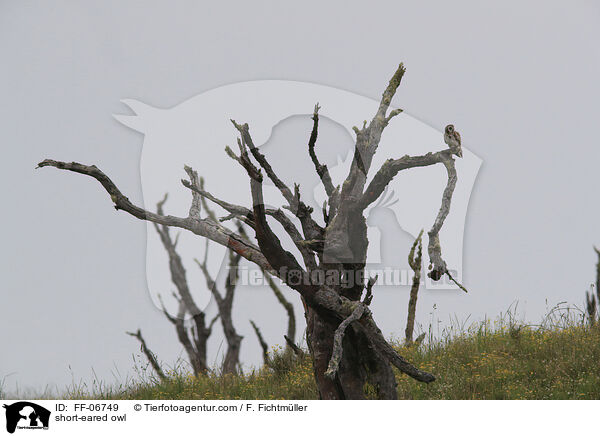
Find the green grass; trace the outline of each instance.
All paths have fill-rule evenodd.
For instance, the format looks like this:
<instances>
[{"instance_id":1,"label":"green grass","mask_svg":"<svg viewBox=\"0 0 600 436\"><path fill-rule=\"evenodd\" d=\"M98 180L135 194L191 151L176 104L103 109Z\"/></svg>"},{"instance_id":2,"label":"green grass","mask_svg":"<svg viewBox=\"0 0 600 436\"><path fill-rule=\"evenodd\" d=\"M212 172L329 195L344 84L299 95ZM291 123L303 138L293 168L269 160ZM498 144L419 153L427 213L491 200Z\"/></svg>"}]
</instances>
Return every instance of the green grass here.
<instances>
[{"instance_id":1,"label":"green grass","mask_svg":"<svg viewBox=\"0 0 600 436\"><path fill-rule=\"evenodd\" d=\"M403 374L397 373L399 399L600 399L600 330L598 326L591 327L581 321L575 322L570 314L552 312L540 326L529 326L516 323L510 315L492 325L488 321L459 332L451 329L435 341L430 337L428 343L418 346L398 347L399 352L413 364L436 375L437 380L429 385L417 382ZM126 399L317 399L318 395L314 381L310 357L294 362L280 352L275 352L273 358L278 360L275 370L263 368L241 376L210 375L194 378L181 369L170 371L168 382L149 377L118 388L103 389L91 395L73 388L67 397L73 398Z\"/></svg>"},{"instance_id":2,"label":"green grass","mask_svg":"<svg viewBox=\"0 0 600 436\"><path fill-rule=\"evenodd\" d=\"M575 326L562 329L533 329L528 327L502 328L493 332L480 331L455 338L450 341L421 349L402 349L405 357L415 365L436 375L437 381L428 385L416 383L403 375L399 375L399 397L409 399L600 399L600 329L583 326Z\"/></svg>"}]
</instances>

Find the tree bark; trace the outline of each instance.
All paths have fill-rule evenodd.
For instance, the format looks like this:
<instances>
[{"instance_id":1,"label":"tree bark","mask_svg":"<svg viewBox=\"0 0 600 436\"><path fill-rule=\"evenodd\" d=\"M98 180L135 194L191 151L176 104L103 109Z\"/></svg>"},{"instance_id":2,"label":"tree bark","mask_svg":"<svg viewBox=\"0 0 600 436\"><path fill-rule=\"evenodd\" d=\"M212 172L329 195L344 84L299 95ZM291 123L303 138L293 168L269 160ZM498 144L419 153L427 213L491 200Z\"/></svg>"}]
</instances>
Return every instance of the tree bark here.
<instances>
[{"instance_id":1,"label":"tree bark","mask_svg":"<svg viewBox=\"0 0 600 436\"><path fill-rule=\"evenodd\" d=\"M307 334L310 339L310 349L313 360L313 369L319 392L320 399L364 399L368 396L380 399L397 399L396 382L391 365L372 347L364 333L351 327L344 337L342 356L338 370L334 378L330 378L326 373L332 356L333 340L337 325L329 320L322 317L314 310L309 308L307 317L309 321L307 325Z\"/></svg>"},{"instance_id":2,"label":"tree bark","mask_svg":"<svg viewBox=\"0 0 600 436\"><path fill-rule=\"evenodd\" d=\"M408 258L409 265L414 273L413 281L410 293L407 316L407 323L405 331L405 342L410 344L413 340L413 336L417 301L420 284L422 261L422 244L421 240L423 233L422 229L418 236L415 240L411 248Z\"/></svg>"}]
</instances>

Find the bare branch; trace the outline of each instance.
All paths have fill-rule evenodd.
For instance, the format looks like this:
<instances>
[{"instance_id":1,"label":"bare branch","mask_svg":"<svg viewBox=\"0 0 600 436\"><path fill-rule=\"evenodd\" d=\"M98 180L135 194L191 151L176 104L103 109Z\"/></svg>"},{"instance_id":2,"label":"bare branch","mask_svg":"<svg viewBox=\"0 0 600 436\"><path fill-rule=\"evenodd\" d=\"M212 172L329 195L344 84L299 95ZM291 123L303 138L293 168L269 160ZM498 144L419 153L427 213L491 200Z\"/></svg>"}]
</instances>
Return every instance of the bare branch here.
<instances>
[{"instance_id":1,"label":"bare branch","mask_svg":"<svg viewBox=\"0 0 600 436\"><path fill-rule=\"evenodd\" d=\"M249 226L254 229L254 219L253 212L249 209L243 206L235 205L219 199L203 189L203 180L200 178L200 187L192 186L188 180L182 180L182 184L189 189L197 193L202 197L203 207L209 211L209 216L214 220L214 215L206 203L206 198L231 213L226 217L222 218L218 221L224 221L236 218L240 220ZM295 244L301 253L307 268L316 268L314 256L301 242L303 239L297 228L281 209L269 208L265 210L266 215L271 216L279 222Z\"/></svg>"},{"instance_id":2,"label":"bare branch","mask_svg":"<svg viewBox=\"0 0 600 436\"><path fill-rule=\"evenodd\" d=\"M177 320L177 318L170 315L166 308L162 299L161 295L159 293L158 298L161 304L161 308L163 313L165 316L171 323L176 324ZM180 305L179 307L181 307L181 302L178 298L178 301ZM177 299L177 297L175 294L175 298ZM177 316L180 318L182 317Z\"/></svg>"},{"instance_id":3,"label":"bare branch","mask_svg":"<svg viewBox=\"0 0 600 436\"><path fill-rule=\"evenodd\" d=\"M310 270L315 269L317 266L314 254L307 248L299 231L287 215L280 209L274 209L270 208L265 210L265 214L271 216L278 221L294 243L302 256L305 266Z\"/></svg>"},{"instance_id":4,"label":"bare branch","mask_svg":"<svg viewBox=\"0 0 600 436\"><path fill-rule=\"evenodd\" d=\"M238 335L233 323L232 316L232 307L234 295L239 273L238 268L241 256L233 251L229 250L229 270L225 282L225 294L223 295L219 290L208 269L207 262L209 246L207 242L206 246L204 259L202 263L194 259L204 275L207 286L211 292L217 304L220 320L227 343L227 349L223 363L222 369L223 373L236 373L239 365L239 353L242 336ZM208 213L212 213L205 203L204 206ZM217 317L211 321L211 328ZM244 231L240 224L240 231Z\"/></svg>"},{"instance_id":5,"label":"bare branch","mask_svg":"<svg viewBox=\"0 0 600 436\"><path fill-rule=\"evenodd\" d=\"M446 270L446 274L453 283L454 283L462 290L466 293L468 293L468 290L452 276L449 270Z\"/></svg>"},{"instance_id":6,"label":"bare branch","mask_svg":"<svg viewBox=\"0 0 600 436\"><path fill-rule=\"evenodd\" d=\"M148 348L146 343L143 337L140 329L138 329L136 333L128 332L125 333L131 336L137 338L140 343L141 351L144 353L150 364L161 380L166 380L167 378L158 362L155 354Z\"/></svg>"},{"instance_id":7,"label":"bare branch","mask_svg":"<svg viewBox=\"0 0 600 436\"><path fill-rule=\"evenodd\" d=\"M387 113L388 109L405 72L404 64L400 64L391 79L382 96L378 110L369 124L365 120L362 129L355 127L353 128L356 134L356 140L354 156L348 176L344 182L340 196L340 207L350 207L349 202L354 203L354 199L362 194L367 175L371 165L373 157L380 143L382 132L392 118L399 113L397 110L392 112L388 118Z\"/></svg>"},{"instance_id":8,"label":"bare branch","mask_svg":"<svg viewBox=\"0 0 600 436\"><path fill-rule=\"evenodd\" d=\"M237 252L248 260L270 271L270 265L257 247L221 225L210 220L196 220L188 217L184 218L167 215L163 216L147 211L131 203L129 199L118 189L111 179L94 165L89 166L74 162L68 163L46 159L38 164L38 168L49 166L90 176L99 181L110 196L117 210L122 210L139 219L148 221L167 226L182 228L200 236L205 237Z\"/></svg>"},{"instance_id":9,"label":"bare branch","mask_svg":"<svg viewBox=\"0 0 600 436\"><path fill-rule=\"evenodd\" d=\"M309 140L308 145L309 154L317 172L323 184L325 191L330 199L335 192L335 188L332 181L329 171L326 165L321 165L315 152L315 147L318 135L318 129L319 117L318 112L320 108L318 102L315 106L312 118L313 122L313 126Z\"/></svg>"},{"instance_id":10,"label":"bare branch","mask_svg":"<svg viewBox=\"0 0 600 436\"><path fill-rule=\"evenodd\" d=\"M362 330L372 344L382 356L401 371L416 380L427 383L435 381L435 377L431 374L418 369L408 362L401 356L396 351L385 339L370 316L368 317L363 317L361 322L355 324Z\"/></svg>"},{"instance_id":11,"label":"bare branch","mask_svg":"<svg viewBox=\"0 0 600 436\"><path fill-rule=\"evenodd\" d=\"M203 183L202 178L199 185L197 186L192 185L188 180L182 179L181 181L183 185L201 198L206 210L205 198L221 207L225 210L233 215L242 219L251 216L251 210L243 206L236 205L219 199L210 193L202 189L203 187ZM215 221L217 221L216 218L211 217Z\"/></svg>"},{"instance_id":12,"label":"bare branch","mask_svg":"<svg viewBox=\"0 0 600 436\"><path fill-rule=\"evenodd\" d=\"M401 82L403 76L406 70L401 62L400 64L392 77L389 82L382 96L376 117L384 118L391 103L391 101L395 94Z\"/></svg>"},{"instance_id":13,"label":"bare branch","mask_svg":"<svg viewBox=\"0 0 600 436\"><path fill-rule=\"evenodd\" d=\"M281 243L278 238L271 229L266 220L266 216L262 188L262 177L256 177L256 174L261 175L251 163L243 158L243 150L245 146L244 141L239 145L242 152L240 159L248 173L250 180L256 238L258 242L261 252L270 264L271 269L277 271L279 276L289 285L306 298L308 298L318 290L318 287L310 285L308 280L301 280L297 283L292 284L286 279L287 271L306 276L306 272L302 269L293 255L282 247ZM247 125L239 130L246 134L249 139Z\"/></svg>"},{"instance_id":14,"label":"bare branch","mask_svg":"<svg viewBox=\"0 0 600 436\"><path fill-rule=\"evenodd\" d=\"M415 320L417 298L420 285L422 262L422 239L423 231L422 229L418 236L415 240L411 248L408 258L409 264L414 273L412 286L411 288L408 306L408 310L407 323L405 331L405 339L406 343L411 343L413 339L414 324Z\"/></svg>"},{"instance_id":15,"label":"bare branch","mask_svg":"<svg viewBox=\"0 0 600 436\"><path fill-rule=\"evenodd\" d=\"M250 322L255 332L261 347L263 355L263 358L265 366L269 366L270 362L268 354L268 345L264 339L260 331L260 330L254 322L251 319Z\"/></svg>"},{"instance_id":16,"label":"bare branch","mask_svg":"<svg viewBox=\"0 0 600 436\"><path fill-rule=\"evenodd\" d=\"M378 278L378 274L374 277L370 277L368 281L365 288L366 289L366 293L364 298L363 303L368 306L371 304L373 296L372 293L372 289Z\"/></svg>"},{"instance_id":17,"label":"bare branch","mask_svg":"<svg viewBox=\"0 0 600 436\"><path fill-rule=\"evenodd\" d=\"M192 338L195 332L195 347L185 326L185 321L186 307L185 303L174 294L174 297L179 301L177 316L173 316L169 314L160 295L158 295L162 310L167 319L174 325L179 342L181 343L185 350L194 373L196 376L204 372L208 369L206 361L206 340L210 335L214 318L209 328L204 328L199 331L197 325L195 330L192 326Z\"/></svg>"},{"instance_id":18,"label":"bare branch","mask_svg":"<svg viewBox=\"0 0 600 436\"><path fill-rule=\"evenodd\" d=\"M401 170L412 168L429 166L444 162L452 159L450 150L443 150L435 153L429 153L419 156L412 156L406 155L396 160L392 159L387 160L375 175L360 199L358 205L358 210L364 210L380 196L391 181Z\"/></svg>"},{"instance_id":19,"label":"bare branch","mask_svg":"<svg viewBox=\"0 0 600 436\"><path fill-rule=\"evenodd\" d=\"M236 159L244 166L252 180L258 181L262 182L262 177L255 176L258 171L254 165L250 164L249 159L243 154L247 146L253 156L263 169L269 178L279 190L288 203L290 210L300 219L305 237L309 239L322 236L323 230L311 217L313 209L300 200L300 194L298 185L295 185L295 190L293 194L290 189L276 174L264 155L258 149L254 144L250 134L248 124L241 125L232 120L233 124L240 133L241 137L241 141L239 145L241 153L240 157Z\"/></svg>"},{"instance_id":20,"label":"bare branch","mask_svg":"<svg viewBox=\"0 0 600 436\"><path fill-rule=\"evenodd\" d=\"M433 266L432 270L427 274L434 280L439 280L443 274L447 273L447 267L445 262L442 257L440 240L439 239L439 233L450 210L452 196L457 180L457 175L453 158L443 160L443 162L448 174L448 181L443 193L441 206L435 221L431 229L428 233L429 239L428 250L430 261Z\"/></svg>"},{"instance_id":21,"label":"bare branch","mask_svg":"<svg viewBox=\"0 0 600 436\"><path fill-rule=\"evenodd\" d=\"M192 203L190 207L189 213L189 217L193 218L200 219L201 203L201 198L197 192L192 191ZM186 165L184 168L190 180L188 183L194 187L199 187L199 181L197 172L190 167Z\"/></svg>"},{"instance_id":22,"label":"bare branch","mask_svg":"<svg viewBox=\"0 0 600 436\"><path fill-rule=\"evenodd\" d=\"M186 272L181 259L176 250L176 245L171 239L169 227L165 225L161 225L154 223L155 228L159 235L162 243L168 255L169 261L169 267L172 281L178 291L179 295L187 310L193 317L202 313L202 317L198 318L199 321L204 322L202 311L198 307L195 303L191 294L187 281ZM167 195L157 205L157 215L163 216L163 207L166 201ZM199 198L196 199L198 204L192 208L199 207Z\"/></svg>"},{"instance_id":23,"label":"bare branch","mask_svg":"<svg viewBox=\"0 0 600 436\"><path fill-rule=\"evenodd\" d=\"M220 318L220 314L216 314L210 322L208 327L211 331L214 326L214 325L219 318Z\"/></svg>"},{"instance_id":24,"label":"bare branch","mask_svg":"<svg viewBox=\"0 0 600 436\"><path fill-rule=\"evenodd\" d=\"M280 304L283 306L288 316L288 320L287 337L291 339L292 343L294 341L296 332L296 321L295 317L294 308L292 304L287 300L271 276L265 273L264 272L264 276L267 281L269 286L275 295Z\"/></svg>"},{"instance_id":25,"label":"bare branch","mask_svg":"<svg viewBox=\"0 0 600 436\"><path fill-rule=\"evenodd\" d=\"M403 112L403 110L401 109L395 109L391 111L390 111L389 115L386 117L385 122L386 126L391 120L391 119Z\"/></svg>"},{"instance_id":26,"label":"bare branch","mask_svg":"<svg viewBox=\"0 0 600 436\"><path fill-rule=\"evenodd\" d=\"M75 172L90 176L98 180L110 195L117 208L124 210L139 219L146 220L164 225L183 228L196 234L210 239L234 250L250 261L255 263L270 273L274 272L282 278L286 278L284 274L280 274L275 265L280 265L284 269L288 268L288 255L292 258L291 269L295 271L301 271L292 256L284 250L278 242L264 241L265 245L274 244L265 249L275 264L273 267L259 249L251 244L243 238L209 221L158 215L133 205L118 189L110 179L95 166L88 166L77 163L68 163L49 160L39 163L39 167L52 166L57 168ZM350 315L346 310L346 300L331 289L325 286L319 288L313 287L293 286L304 298L305 302L315 308L325 317L342 319ZM385 340L374 323L363 328L364 332L386 358L404 372L421 381L433 381L434 377L415 368L399 356ZM254 211L255 215L260 216L261 226L260 232L267 233L271 230L266 227L264 209L262 202L262 191L259 185L262 178L259 171L254 167L255 172L245 159L245 165L254 185L253 194ZM178 335L182 330L178 329ZM260 213L256 213L257 208Z\"/></svg>"},{"instance_id":27,"label":"bare branch","mask_svg":"<svg viewBox=\"0 0 600 436\"><path fill-rule=\"evenodd\" d=\"M198 259L194 258L194 262L198 265L204 276L207 287L210 291L218 304L223 298L218 289L215 282L212 277L207 267L206 263L206 259L201 263Z\"/></svg>"},{"instance_id":28,"label":"bare branch","mask_svg":"<svg viewBox=\"0 0 600 436\"><path fill-rule=\"evenodd\" d=\"M368 310L366 305L359 302L348 317L340 323L334 334L334 341L332 355L325 375L330 378L333 379L337 373L341 359L343 350L342 342L346 329L351 323L360 319L365 311Z\"/></svg>"},{"instance_id":29,"label":"bare branch","mask_svg":"<svg viewBox=\"0 0 600 436\"><path fill-rule=\"evenodd\" d=\"M294 204L294 197L291 191L287 186L276 174L264 155L262 154L254 144L249 132L249 128L248 124L241 125L232 120L231 121L235 127L240 133L243 145L248 147L251 153L273 183L280 191L283 196L292 207Z\"/></svg>"},{"instance_id":30,"label":"bare branch","mask_svg":"<svg viewBox=\"0 0 600 436\"><path fill-rule=\"evenodd\" d=\"M300 358L304 357L305 354L303 350L296 345L295 342L286 335L284 335L284 338L289 348L291 348L295 355L299 357Z\"/></svg>"}]
</instances>

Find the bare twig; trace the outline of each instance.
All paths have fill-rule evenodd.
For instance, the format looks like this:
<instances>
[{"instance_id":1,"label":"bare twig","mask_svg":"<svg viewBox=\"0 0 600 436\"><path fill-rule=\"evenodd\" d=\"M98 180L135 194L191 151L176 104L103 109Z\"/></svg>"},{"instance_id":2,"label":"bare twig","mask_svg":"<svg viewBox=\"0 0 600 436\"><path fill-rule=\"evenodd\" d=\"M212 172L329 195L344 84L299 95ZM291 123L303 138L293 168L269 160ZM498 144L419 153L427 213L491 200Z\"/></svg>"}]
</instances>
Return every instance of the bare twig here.
<instances>
[{"instance_id":1,"label":"bare twig","mask_svg":"<svg viewBox=\"0 0 600 436\"><path fill-rule=\"evenodd\" d=\"M125 333L131 336L137 338L140 343L140 347L142 352L144 353L150 364L161 380L166 380L167 378L160 365L157 359L155 354L148 348L146 343L143 337L140 328L135 333L131 332L127 332Z\"/></svg>"},{"instance_id":2,"label":"bare twig","mask_svg":"<svg viewBox=\"0 0 600 436\"><path fill-rule=\"evenodd\" d=\"M330 200L330 207L334 207L331 213L334 214L335 208L335 198L333 198L336 193L336 190L334 186L328 169L326 165L320 163L315 152L315 147L318 135L318 131L319 117L318 112L320 108L317 102L315 106L312 118L313 122L313 126L309 140L308 145L309 154L314 165L317 173L323 184L323 186L327 195Z\"/></svg>"},{"instance_id":3,"label":"bare twig","mask_svg":"<svg viewBox=\"0 0 600 436\"><path fill-rule=\"evenodd\" d=\"M371 304L373 298L372 289L375 283L377 282L378 276L376 275L375 277L370 277L365 287L366 291L363 303L368 306Z\"/></svg>"},{"instance_id":4,"label":"bare twig","mask_svg":"<svg viewBox=\"0 0 600 436\"><path fill-rule=\"evenodd\" d=\"M236 205L219 199L203 189L203 180L197 186L192 184L188 180L182 179L181 181L183 185L201 198L206 210L206 205L205 200L207 199L223 208L225 210L236 217L242 219L246 219L250 218L249 224L251 224L251 217L252 213L251 210L243 206ZM212 217L213 221L217 221L216 217Z\"/></svg>"},{"instance_id":5,"label":"bare twig","mask_svg":"<svg viewBox=\"0 0 600 436\"><path fill-rule=\"evenodd\" d=\"M189 213L189 217L193 218L200 219L201 203L200 195L196 192L192 191L192 203L190 207ZM190 187L199 188L199 181L197 172L190 167L186 165L184 168L190 180L189 181Z\"/></svg>"},{"instance_id":6,"label":"bare twig","mask_svg":"<svg viewBox=\"0 0 600 436\"><path fill-rule=\"evenodd\" d=\"M305 354L303 350L297 346L293 340L289 337L287 335L283 335L288 347L292 350L297 357L302 358Z\"/></svg>"},{"instance_id":7,"label":"bare twig","mask_svg":"<svg viewBox=\"0 0 600 436\"><path fill-rule=\"evenodd\" d=\"M269 286L275 295L278 301L284 308L288 316L288 324L287 333L286 337L290 338L291 341L294 342L296 329L296 322L293 305L287 300L277 285L272 277L265 273L265 278Z\"/></svg>"},{"instance_id":8,"label":"bare twig","mask_svg":"<svg viewBox=\"0 0 600 436\"><path fill-rule=\"evenodd\" d=\"M268 351L268 345L264 339L260 331L260 330L255 323L251 320L250 321L250 322L255 332L263 353L263 358L265 366L269 366L270 362Z\"/></svg>"}]
</instances>

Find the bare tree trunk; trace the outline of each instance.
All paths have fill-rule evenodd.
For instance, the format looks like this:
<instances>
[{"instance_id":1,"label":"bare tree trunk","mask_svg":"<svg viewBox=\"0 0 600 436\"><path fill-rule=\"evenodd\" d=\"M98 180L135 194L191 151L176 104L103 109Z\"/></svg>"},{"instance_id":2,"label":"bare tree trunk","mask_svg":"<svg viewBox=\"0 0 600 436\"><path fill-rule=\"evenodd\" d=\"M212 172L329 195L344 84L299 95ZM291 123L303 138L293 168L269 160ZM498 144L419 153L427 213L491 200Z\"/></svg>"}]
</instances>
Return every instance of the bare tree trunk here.
<instances>
[{"instance_id":1,"label":"bare tree trunk","mask_svg":"<svg viewBox=\"0 0 600 436\"><path fill-rule=\"evenodd\" d=\"M392 368L370 344L368 339L362 331L350 328L343 337L341 359L335 378L326 374L332 357L333 340L337 326L309 309L309 317L310 321L307 331L310 338L313 360L313 367L321 399L362 399L366 398L365 388L369 387L372 394L379 399L397 399L396 383Z\"/></svg>"},{"instance_id":2,"label":"bare tree trunk","mask_svg":"<svg viewBox=\"0 0 600 436\"><path fill-rule=\"evenodd\" d=\"M186 351L191 366L195 376L204 373L208 370L207 357L207 342L216 318L207 326L205 313L197 306L190 292L185 269L176 248L178 239L172 240L169 230L169 226L154 224L163 245L168 254L171 279L177 290L178 295L174 295L179 302L178 316L173 317L169 314L163 304L163 313L175 327L178 339ZM168 197L167 194L157 205L157 216L164 216L163 207ZM199 214L200 198L195 196L190 213ZM192 327L189 333L185 325L186 312L190 314L192 319ZM190 169L186 168L190 179L197 181L198 177L196 173Z\"/></svg>"},{"instance_id":3,"label":"bare tree trunk","mask_svg":"<svg viewBox=\"0 0 600 436\"><path fill-rule=\"evenodd\" d=\"M187 309L184 301L176 296L175 297L179 302L179 309L176 316L171 316L166 309L161 298L162 309L164 314L170 322L174 325L179 342L183 345L194 374L196 376L207 372L208 368L207 359L207 341L212 331L212 328L219 316L213 318L209 325L199 332L197 327L205 325L203 313L196 315L191 328L187 329L185 325L185 316Z\"/></svg>"},{"instance_id":4,"label":"bare tree trunk","mask_svg":"<svg viewBox=\"0 0 600 436\"><path fill-rule=\"evenodd\" d=\"M230 269L226 279L226 295L220 302L218 301L222 324L228 346L223 365L222 371L225 373L237 373L240 365L239 357L241 345L243 337L238 335L233 325L232 314L232 306L234 294L238 278L238 267L241 256L230 250Z\"/></svg>"},{"instance_id":5,"label":"bare tree trunk","mask_svg":"<svg viewBox=\"0 0 600 436\"><path fill-rule=\"evenodd\" d=\"M208 246L207 242L204 260L201 264L196 258L195 260L203 273L208 287L212 294L216 302L224 334L227 344L227 348L221 370L225 374L229 373L232 374L237 373L239 368L239 357L241 345L243 337L238 334L233 324L232 313L232 307L235 291L239 277L239 273L238 268L241 256L233 251L229 250L229 270L225 282L225 294L223 295L219 291L216 283L212 278L207 266Z\"/></svg>"},{"instance_id":6,"label":"bare tree trunk","mask_svg":"<svg viewBox=\"0 0 600 436\"><path fill-rule=\"evenodd\" d=\"M405 333L405 342L410 344L413 340L413 335L416 310L416 305L420 283L422 263L422 239L423 231L422 229L418 236L415 240L411 248L408 258L409 265L414 272L413 281L410 293L408 309L407 323Z\"/></svg>"},{"instance_id":7,"label":"bare tree trunk","mask_svg":"<svg viewBox=\"0 0 600 436\"><path fill-rule=\"evenodd\" d=\"M380 197L393 178L402 170L440 164L444 165L448 177L437 216L428 234L429 277L438 281L444 274L454 281L443 258L439 233L449 212L457 177L454 156L460 156L460 146L418 156L407 155L386 160L367 184L367 177L384 129L402 110L388 110L405 71L402 63L392 77L383 94L377 111L369 123L365 121L362 128L353 127L356 137L354 157L349 172L340 185L334 186L327 167L319 163L315 150L318 131L318 104L313 113L313 127L308 144L309 154L329 199L323 207L324 228L313 219L313 209L302 201L298 184L290 189L277 175L266 158L253 143L249 126L232 121L240 136L238 141L239 155L227 147L226 152L245 169L250 181L252 209L222 201L204 190L193 171L186 167L190 179L181 181L192 193L192 205L187 217L164 216L152 213L134 205L103 172L94 166L48 160L39 163L39 167L51 166L87 175L97 179L111 196L116 208L127 212L139 219L148 220L160 225L182 228L223 245L281 280L299 294L306 308L308 342L313 358L315 376L321 398L328 399L396 398L396 386L392 366L419 381L428 383L436 380L433 375L418 369L402 358L383 336L369 308L374 280L364 278L368 240L364 213L366 208ZM263 199L262 184L265 176L276 186L287 203L284 207L293 213L301 225L299 229L281 209L266 209ZM230 214L221 221L214 219L199 219L200 197L214 202ZM278 222L301 254L303 267L294 255L285 249L267 221L267 215ZM254 229L257 245L221 223L235 217ZM312 280L315 273L317 277L334 277L334 283ZM352 285L345 285L348 278L352 278Z\"/></svg>"}]
</instances>

